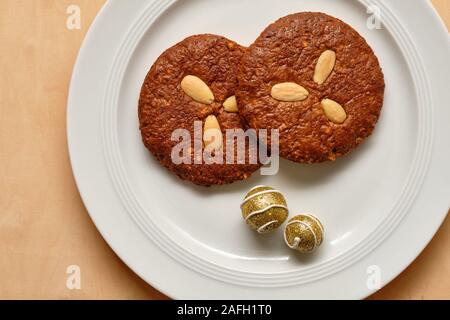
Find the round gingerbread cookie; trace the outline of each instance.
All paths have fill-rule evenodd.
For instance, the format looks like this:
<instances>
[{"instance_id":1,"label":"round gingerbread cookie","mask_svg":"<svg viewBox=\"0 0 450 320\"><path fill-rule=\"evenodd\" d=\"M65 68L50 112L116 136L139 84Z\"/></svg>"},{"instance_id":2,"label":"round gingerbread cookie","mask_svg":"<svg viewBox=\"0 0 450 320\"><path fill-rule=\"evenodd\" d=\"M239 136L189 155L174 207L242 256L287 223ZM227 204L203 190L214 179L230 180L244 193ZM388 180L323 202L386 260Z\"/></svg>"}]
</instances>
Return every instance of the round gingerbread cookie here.
<instances>
[{"instance_id":1,"label":"round gingerbread cookie","mask_svg":"<svg viewBox=\"0 0 450 320\"><path fill-rule=\"evenodd\" d=\"M383 103L384 91L384 77L377 58L368 44L352 27L338 19L322 13L304 12L283 17L265 29L255 42L247 50L242 59L238 74L239 86L236 94L240 107L240 111L252 128L279 129L280 138L280 155L292 161L303 163L313 163L336 159L352 150L371 134L379 117Z\"/></svg>"},{"instance_id":2,"label":"round gingerbread cookie","mask_svg":"<svg viewBox=\"0 0 450 320\"><path fill-rule=\"evenodd\" d=\"M252 160L250 153L256 154L256 150L251 149L248 142L245 151L245 163L237 163L237 148L235 139L235 161L227 161L226 129L245 129L245 123L238 113L235 96L237 67L244 52L245 48L221 36L204 34L189 37L165 51L152 66L145 79L140 94L138 112L143 143L162 164L181 178L205 186L228 183L248 177L261 166ZM180 130L189 133L189 140L179 134ZM215 128L216 134L205 136L205 132L213 132ZM205 152L209 145L209 151Z\"/></svg>"}]
</instances>

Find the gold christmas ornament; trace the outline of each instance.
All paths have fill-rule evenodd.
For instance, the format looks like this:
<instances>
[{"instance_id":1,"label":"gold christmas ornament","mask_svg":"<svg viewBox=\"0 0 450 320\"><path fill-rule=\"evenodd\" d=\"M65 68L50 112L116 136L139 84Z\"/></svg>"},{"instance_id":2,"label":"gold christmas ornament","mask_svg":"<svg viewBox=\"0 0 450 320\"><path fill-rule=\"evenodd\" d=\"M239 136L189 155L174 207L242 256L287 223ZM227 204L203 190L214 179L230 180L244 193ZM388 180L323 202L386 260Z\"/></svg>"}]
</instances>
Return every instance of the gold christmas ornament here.
<instances>
[{"instance_id":1,"label":"gold christmas ornament","mask_svg":"<svg viewBox=\"0 0 450 320\"><path fill-rule=\"evenodd\" d=\"M256 186L249 191L242 202L241 207L242 215L248 225L259 233L267 233L279 227L286 219L288 215L288 210L285 198L281 192L270 187L266 186Z\"/></svg>"},{"instance_id":2,"label":"gold christmas ornament","mask_svg":"<svg viewBox=\"0 0 450 320\"><path fill-rule=\"evenodd\" d=\"M287 245L291 248L299 251L303 253L308 253L313 251L321 245L323 239L324 229L322 224L317 217L310 214L300 214L290 219L285 228L284 233L284 238Z\"/></svg>"}]
</instances>

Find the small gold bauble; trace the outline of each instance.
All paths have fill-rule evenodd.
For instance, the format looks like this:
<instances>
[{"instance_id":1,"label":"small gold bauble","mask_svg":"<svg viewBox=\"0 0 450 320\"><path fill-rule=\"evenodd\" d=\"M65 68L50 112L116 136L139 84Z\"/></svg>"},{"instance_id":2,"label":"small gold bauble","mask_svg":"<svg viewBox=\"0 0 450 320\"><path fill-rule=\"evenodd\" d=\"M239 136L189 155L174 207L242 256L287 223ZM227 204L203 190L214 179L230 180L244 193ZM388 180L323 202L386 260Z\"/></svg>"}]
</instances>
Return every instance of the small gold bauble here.
<instances>
[{"instance_id":1,"label":"small gold bauble","mask_svg":"<svg viewBox=\"0 0 450 320\"><path fill-rule=\"evenodd\" d=\"M281 192L270 187L266 186L256 186L249 191L242 202L241 207L242 215L248 225L259 233L267 233L279 227L286 219L288 215L288 210L285 198Z\"/></svg>"},{"instance_id":2,"label":"small gold bauble","mask_svg":"<svg viewBox=\"0 0 450 320\"><path fill-rule=\"evenodd\" d=\"M287 245L291 248L299 251L303 253L311 252L321 245L323 238L324 229L322 224L317 217L310 214L300 214L290 219L285 228L284 233L284 238Z\"/></svg>"}]
</instances>

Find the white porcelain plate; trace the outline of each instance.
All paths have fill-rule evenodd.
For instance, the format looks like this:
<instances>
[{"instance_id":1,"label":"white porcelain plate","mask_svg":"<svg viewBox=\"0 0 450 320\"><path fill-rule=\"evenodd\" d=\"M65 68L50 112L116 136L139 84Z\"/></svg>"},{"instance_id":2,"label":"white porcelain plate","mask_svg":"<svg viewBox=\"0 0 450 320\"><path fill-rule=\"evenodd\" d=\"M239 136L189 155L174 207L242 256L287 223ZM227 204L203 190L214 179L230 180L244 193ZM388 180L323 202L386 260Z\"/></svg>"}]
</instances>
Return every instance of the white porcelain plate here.
<instances>
[{"instance_id":1,"label":"white porcelain plate","mask_svg":"<svg viewBox=\"0 0 450 320\"><path fill-rule=\"evenodd\" d=\"M450 43L448 33L429 3L421 0L378 1L374 0L187 0L183 1L161 0L110 0L94 22L81 50L71 84L68 115L68 138L73 171L84 202L99 231L125 263L150 284L173 298L295 299L316 298L363 298L398 275L425 247L445 217L450 205L450 136L449 73ZM366 38L380 60L386 78L386 96L381 118L373 135L357 151L332 163L302 165L282 160L277 176L263 176L256 172L249 180L220 187L203 188L181 181L159 165L142 145L138 127L137 102L142 82L149 68L162 51L189 35L204 33L220 34L248 46L267 25L282 16L299 11L321 11L337 17L350 24ZM299 255L285 246L281 229L269 235L257 235L246 226L240 214L239 204L248 189L259 184L270 185L284 192L292 213L311 212L321 218L326 230L324 244L315 254ZM381 17L381 28L373 28L373 12Z\"/></svg>"}]
</instances>

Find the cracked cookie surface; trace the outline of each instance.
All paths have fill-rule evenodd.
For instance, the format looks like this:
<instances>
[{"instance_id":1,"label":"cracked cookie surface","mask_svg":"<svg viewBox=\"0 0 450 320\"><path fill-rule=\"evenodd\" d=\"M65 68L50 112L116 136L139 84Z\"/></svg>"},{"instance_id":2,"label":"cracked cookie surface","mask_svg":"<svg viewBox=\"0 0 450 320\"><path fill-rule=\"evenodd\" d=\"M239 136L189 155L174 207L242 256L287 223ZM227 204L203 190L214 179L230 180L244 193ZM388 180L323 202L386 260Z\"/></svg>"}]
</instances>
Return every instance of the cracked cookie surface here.
<instances>
[{"instance_id":1,"label":"cracked cookie surface","mask_svg":"<svg viewBox=\"0 0 450 320\"><path fill-rule=\"evenodd\" d=\"M338 19L322 13L303 12L284 17L267 27L258 38L247 50L242 59L238 74L239 86L236 94L240 110L250 127L257 129L278 129L280 134L280 156L296 162L311 163L333 160L353 150L372 133L380 115L384 97L384 77L377 58L367 42L350 26ZM280 101L271 96L272 88L281 83L296 83L310 92L306 99L299 101ZM335 123L324 113L323 100L337 102L344 110L346 114L342 123ZM320 64L327 68L333 63L331 72L324 70L318 77L316 69L320 56L331 51L335 53L335 58L332 54Z\"/></svg>"}]
</instances>

